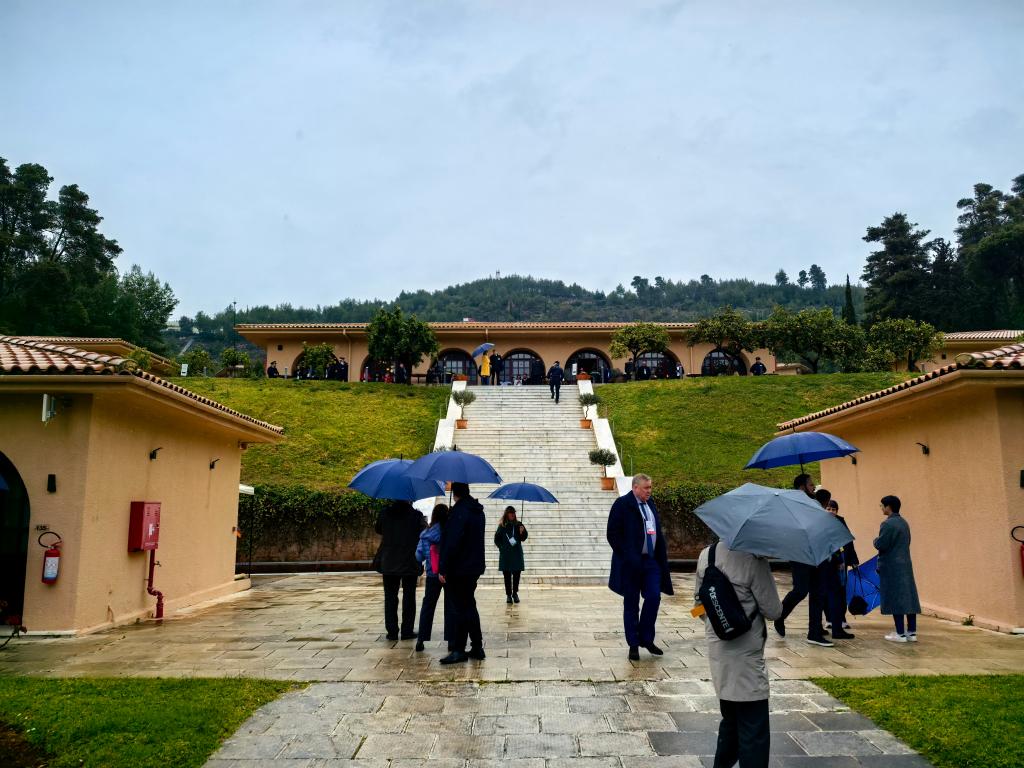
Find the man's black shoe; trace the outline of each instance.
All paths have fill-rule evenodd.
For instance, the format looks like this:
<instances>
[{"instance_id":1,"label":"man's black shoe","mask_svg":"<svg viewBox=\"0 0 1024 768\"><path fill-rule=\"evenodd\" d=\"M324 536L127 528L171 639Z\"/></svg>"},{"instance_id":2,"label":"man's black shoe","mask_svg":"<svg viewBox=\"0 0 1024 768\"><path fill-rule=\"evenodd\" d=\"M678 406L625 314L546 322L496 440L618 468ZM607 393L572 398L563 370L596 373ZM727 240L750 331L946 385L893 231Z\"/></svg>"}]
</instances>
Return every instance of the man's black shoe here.
<instances>
[{"instance_id":1,"label":"man's black shoe","mask_svg":"<svg viewBox=\"0 0 1024 768\"><path fill-rule=\"evenodd\" d=\"M418 640L415 647L415 651L417 652L421 652L423 651L425 646L424 645L423 641Z\"/></svg>"},{"instance_id":2,"label":"man's black shoe","mask_svg":"<svg viewBox=\"0 0 1024 768\"><path fill-rule=\"evenodd\" d=\"M389 641L397 641L398 639L398 635L396 634L387 634L385 638Z\"/></svg>"},{"instance_id":3,"label":"man's black shoe","mask_svg":"<svg viewBox=\"0 0 1024 768\"><path fill-rule=\"evenodd\" d=\"M512 595L507 595L506 599L506 603L510 604L513 603L513 599Z\"/></svg>"},{"instance_id":4,"label":"man's black shoe","mask_svg":"<svg viewBox=\"0 0 1024 768\"><path fill-rule=\"evenodd\" d=\"M483 649L484 648L475 648L470 650L467 654L469 658L476 660L483 660L487 657Z\"/></svg>"},{"instance_id":5,"label":"man's black shoe","mask_svg":"<svg viewBox=\"0 0 1024 768\"><path fill-rule=\"evenodd\" d=\"M446 665L465 662L468 660L468 656L464 652L454 651L447 656L441 659L439 663Z\"/></svg>"},{"instance_id":6,"label":"man's black shoe","mask_svg":"<svg viewBox=\"0 0 1024 768\"><path fill-rule=\"evenodd\" d=\"M855 639L855 634L847 632L844 630L840 629L832 632L832 639L836 640L840 640Z\"/></svg>"},{"instance_id":7,"label":"man's black shoe","mask_svg":"<svg viewBox=\"0 0 1024 768\"><path fill-rule=\"evenodd\" d=\"M777 619L773 621L775 630L779 636L784 637L786 636L785 622L781 619Z\"/></svg>"},{"instance_id":8,"label":"man's black shoe","mask_svg":"<svg viewBox=\"0 0 1024 768\"><path fill-rule=\"evenodd\" d=\"M401 636L401 640L406 640L415 639L418 637L417 633L410 633L406 634L402 634Z\"/></svg>"},{"instance_id":9,"label":"man's black shoe","mask_svg":"<svg viewBox=\"0 0 1024 768\"><path fill-rule=\"evenodd\" d=\"M517 604L520 603L520 599L517 592L512 595L513 602Z\"/></svg>"},{"instance_id":10,"label":"man's black shoe","mask_svg":"<svg viewBox=\"0 0 1024 768\"><path fill-rule=\"evenodd\" d=\"M639 650L638 646L630 646L629 648L628 659L634 661L638 661L640 657L639 654Z\"/></svg>"},{"instance_id":11,"label":"man's black shoe","mask_svg":"<svg viewBox=\"0 0 1024 768\"><path fill-rule=\"evenodd\" d=\"M653 655L660 656L664 653L662 649L653 643L647 644L649 645L644 646L647 651Z\"/></svg>"}]
</instances>

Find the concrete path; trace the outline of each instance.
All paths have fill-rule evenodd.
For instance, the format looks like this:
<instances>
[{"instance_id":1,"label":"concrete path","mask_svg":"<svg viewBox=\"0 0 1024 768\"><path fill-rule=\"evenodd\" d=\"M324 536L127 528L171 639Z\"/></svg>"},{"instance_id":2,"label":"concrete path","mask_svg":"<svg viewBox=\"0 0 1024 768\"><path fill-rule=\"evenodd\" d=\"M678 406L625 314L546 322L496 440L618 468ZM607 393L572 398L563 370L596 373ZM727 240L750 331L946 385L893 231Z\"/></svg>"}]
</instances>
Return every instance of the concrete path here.
<instances>
[{"instance_id":1,"label":"concrete path","mask_svg":"<svg viewBox=\"0 0 1024 768\"><path fill-rule=\"evenodd\" d=\"M663 601L658 640L666 655L628 662L621 632L621 604L605 587L524 587L521 605L508 606L499 587L479 590L488 659L451 668L440 666L441 642L436 638L424 653L414 653L412 642L387 642L382 633L380 577L304 575L258 578L252 591L159 624L141 624L80 638L18 640L0 654L0 674L120 676L249 676L326 682L289 695L257 712L209 763L213 767L348 765L352 768L417 768L484 768L500 758L511 768L560 768L567 759L577 768L636 768L701 765L713 751L717 704L709 680L702 626L689 616L693 577L676 576L676 596ZM920 643L895 646L880 639L889 628L882 616L855 620L857 639L826 649L806 645L797 630L784 640L770 636L767 649L773 692L775 766L917 766L926 764L890 736L821 692L806 677L952 673L1024 672L1024 639L927 618L919 621Z\"/></svg>"}]
</instances>

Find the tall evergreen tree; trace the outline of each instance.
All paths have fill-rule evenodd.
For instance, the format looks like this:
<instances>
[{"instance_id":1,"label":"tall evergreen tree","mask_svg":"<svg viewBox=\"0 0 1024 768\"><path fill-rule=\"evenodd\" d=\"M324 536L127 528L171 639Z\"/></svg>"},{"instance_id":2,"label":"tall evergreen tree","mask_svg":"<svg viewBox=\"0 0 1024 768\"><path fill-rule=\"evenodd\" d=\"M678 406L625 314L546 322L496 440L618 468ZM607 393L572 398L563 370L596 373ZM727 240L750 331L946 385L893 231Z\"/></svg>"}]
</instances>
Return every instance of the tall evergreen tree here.
<instances>
[{"instance_id":1,"label":"tall evergreen tree","mask_svg":"<svg viewBox=\"0 0 1024 768\"><path fill-rule=\"evenodd\" d=\"M809 282L809 278L808 274L806 270L801 270L798 274L798 278L797 283L801 288L806 288Z\"/></svg>"},{"instance_id":2,"label":"tall evergreen tree","mask_svg":"<svg viewBox=\"0 0 1024 768\"><path fill-rule=\"evenodd\" d=\"M789 279L788 275L784 269L780 269L775 275L775 285L779 287L783 287L789 285Z\"/></svg>"},{"instance_id":3,"label":"tall evergreen tree","mask_svg":"<svg viewBox=\"0 0 1024 768\"><path fill-rule=\"evenodd\" d=\"M856 313L853 301L853 295L849 275L846 275L845 296L844 304L841 316L843 321L851 325L857 325L857 320Z\"/></svg>"},{"instance_id":4,"label":"tall evergreen tree","mask_svg":"<svg viewBox=\"0 0 1024 768\"><path fill-rule=\"evenodd\" d=\"M827 280L824 271L816 264L812 264L808 272L808 277L809 277L812 289L819 291L825 291L827 287Z\"/></svg>"},{"instance_id":5,"label":"tall evergreen tree","mask_svg":"<svg viewBox=\"0 0 1024 768\"><path fill-rule=\"evenodd\" d=\"M865 298L865 322L867 326L885 318L922 317L928 303L927 293L930 280L928 250L925 241L929 230L915 229L918 225L909 221L906 214L897 212L883 220L880 226L868 227L863 240L870 243L880 243L883 247L868 256L862 277L867 283Z\"/></svg>"}]
</instances>

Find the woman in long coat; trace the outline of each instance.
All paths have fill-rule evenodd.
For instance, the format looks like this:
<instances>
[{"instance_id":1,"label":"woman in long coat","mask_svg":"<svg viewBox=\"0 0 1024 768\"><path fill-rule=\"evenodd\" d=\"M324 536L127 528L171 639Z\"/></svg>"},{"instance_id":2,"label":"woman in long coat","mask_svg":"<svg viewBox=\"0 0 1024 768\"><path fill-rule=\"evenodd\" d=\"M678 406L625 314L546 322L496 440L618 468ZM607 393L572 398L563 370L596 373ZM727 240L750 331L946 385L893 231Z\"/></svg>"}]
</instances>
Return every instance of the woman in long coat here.
<instances>
[{"instance_id":1,"label":"woman in long coat","mask_svg":"<svg viewBox=\"0 0 1024 768\"><path fill-rule=\"evenodd\" d=\"M524 525L516 519L516 509L512 506L507 506L494 537L494 542L499 550L499 570L503 573L505 586L507 603L520 603L518 588L521 574L525 567L525 561L522 544L528 537L528 532Z\"/></svg>"},{"instance_id":2,"label":"woman in long coat","mask_svg":"<svg viewBox=\"0 0 1024 768\"><path fill-rule=\"evenodd\" d=\"M715 566L730 580L745 614L753 617L751 629L733 640L721 640L705 617L705 632L712 678L720 704L722 719L719 728L715 765L767 766L769 761L770 738L769 709L769 682L764 653L767 632L766 621L778 618L782 612L782 604L767 560L747 553L729 550L720 542L715 545ZM711 548L701 551L697 564L695 587L695 602L699 602L699 595Z\"/></svg>"},{"instance_id":3,"label":"woman in long coat","mask_svg":"<svg viewBox=\"0 0 1024 768\"><path fill-rule=\"evenodd\" d=\"M909 526L900 514L901 502L897 496L887 496L881 499L881 506L886 519L881 525L879 535L873 542L878 552L878 571L880 579L881 613L885 615L893 615L895 632L885 635L886 640L903 643L917 641L916 616L921 610L913 569L910 551L911 535Z\"/></svg>"}]
</instances>

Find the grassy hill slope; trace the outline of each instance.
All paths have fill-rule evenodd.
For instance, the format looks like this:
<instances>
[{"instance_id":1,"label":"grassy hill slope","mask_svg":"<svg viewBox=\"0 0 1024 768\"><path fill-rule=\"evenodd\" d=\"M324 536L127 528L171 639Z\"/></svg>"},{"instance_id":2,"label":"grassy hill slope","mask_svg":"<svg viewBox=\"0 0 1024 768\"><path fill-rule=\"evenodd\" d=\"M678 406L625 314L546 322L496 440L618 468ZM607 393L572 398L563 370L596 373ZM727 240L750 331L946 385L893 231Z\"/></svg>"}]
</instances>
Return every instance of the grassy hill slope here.
<instances>
[{"instance_id":1,"label":"grassy hill slope","mask_svg":"<svg viewBox=\"0 0 1024 768\"><path fill-rule=\"evenodd\" d=\"M432 448L440 408L448 401L449 389L437 387L409 387L387 384L341 384L333 382L300 382L281 380L214 379L190 378L174 380L184 387L247 414L285 428L287 441L277 446L251 446L242 457L242 482L255 484L300 485L316 489L343 488L361 467L374 460L392 457L416 458Z\"/></svg>"},{"instance_id":2,"label":"grassy hill slope","mask_svg":"<svg viewBox=\"0 0 1024 768\"><path fill-rule=\"evenodd\" d=\"M711 482L732 485L753 482L770 485L787 485L799 469L786 467L768 471L742 469L755 451L774 436L776 423L826 408L905 380L906 374L841 374L788 377L725 377L662 382L646 382L601 387L597 390L604 402L601 412L613 421L613 431L620 446L625 472L630 472L630 456L634 471L650 474L656 483ZM817 480L817 464L810 469Z\"/></svg>"}]
</instances>

